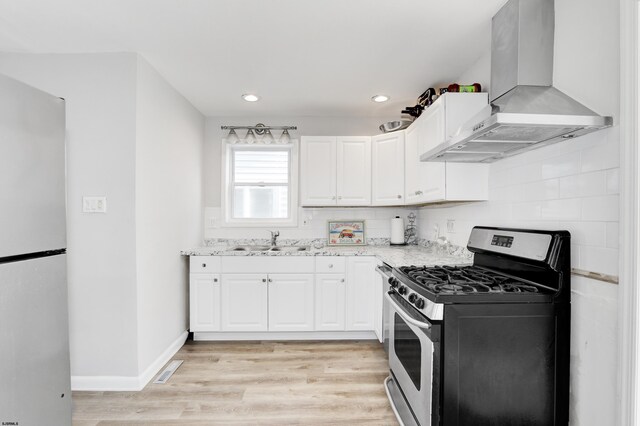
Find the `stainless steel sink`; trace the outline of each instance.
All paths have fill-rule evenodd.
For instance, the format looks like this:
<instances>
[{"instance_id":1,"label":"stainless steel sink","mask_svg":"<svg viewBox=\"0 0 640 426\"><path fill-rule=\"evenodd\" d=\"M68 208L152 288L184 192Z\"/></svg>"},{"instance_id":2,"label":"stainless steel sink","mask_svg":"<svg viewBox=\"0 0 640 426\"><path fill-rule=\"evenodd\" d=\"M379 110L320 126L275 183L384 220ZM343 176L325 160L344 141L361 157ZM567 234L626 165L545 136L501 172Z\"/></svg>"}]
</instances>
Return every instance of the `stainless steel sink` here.
<instances>
[{"instance_id":1,"label":"stainless steel sink","mask_svg":"<svg viewBox=\"0 0 640 426\"><path fill-rule=\"evenodd\" d=\"M270 246L266 246L246 245L242 245L240 246L235 246L229 249L229 251L268 251L270 248Z\"/></svg>"},{"instance_id":2,"label":"stainless steel sink","mask_svg":"<svg viewBox=\"0 0 640 426\"><path fill-rule=\"evenodd\" d=\"M260 251L264 252L268 251L272 251L276 252L280 251L285 252L292 252L309 251L310 247L308 246L273 246L275 247L267 246L245 245L238 246L230 247L229 251L239 252Z\"/></svg>"},{"instance_id":3,"label":"stainless steel sink","mask_svg":"<svg viewBox=\"0 0 640 426\"><path fill-rule=\"evenodd\" d=\"M274 251L293 252L308 251L310 247L308 246L275 246L270 249L270 251Z\"/></svg>"}]
</instances>

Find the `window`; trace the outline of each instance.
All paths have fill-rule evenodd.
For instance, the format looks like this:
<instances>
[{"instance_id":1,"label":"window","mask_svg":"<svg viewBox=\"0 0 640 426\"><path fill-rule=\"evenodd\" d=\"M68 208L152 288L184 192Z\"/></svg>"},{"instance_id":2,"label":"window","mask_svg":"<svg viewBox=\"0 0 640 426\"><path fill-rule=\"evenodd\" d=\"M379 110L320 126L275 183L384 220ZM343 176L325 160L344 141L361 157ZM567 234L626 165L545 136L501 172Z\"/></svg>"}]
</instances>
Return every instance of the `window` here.
<instances>
[{"instance_id":1,"label":"window","mask_svg":"<svg viewBox=\"0 0 640 426\"><path fill-rule=\"evenodd\" d=\"M297 177L294 172L296 164L294 145L282 145L227 145L226 152L226 173L225 198L226 202L225 215L227 224L245 226L270 224L295 225L295 208L297 200L296 193L298 188L294 184Z\"/></svg>"}]
</instances>

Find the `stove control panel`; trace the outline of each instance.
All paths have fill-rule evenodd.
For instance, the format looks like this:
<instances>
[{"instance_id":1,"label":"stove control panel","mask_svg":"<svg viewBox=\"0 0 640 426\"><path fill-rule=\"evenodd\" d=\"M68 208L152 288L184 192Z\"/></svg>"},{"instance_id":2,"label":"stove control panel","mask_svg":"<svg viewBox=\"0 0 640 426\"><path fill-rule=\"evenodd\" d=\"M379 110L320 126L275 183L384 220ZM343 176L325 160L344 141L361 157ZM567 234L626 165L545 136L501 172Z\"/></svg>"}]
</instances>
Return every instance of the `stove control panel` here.
<instances>
[{"instance_id":1,"label":"stove control panel","mask_svg":"<svg viewBox=\"0 0 640 426\"><path fill-rule=\"evenodd\" d=\"M487 252L491 252L504 254L541 261L545 260L549 252L552 241L552 234L541 232L529 232L517 230L485 228L481 227L474 227L469 238L467 247L472 251L481 250Z\"/></svg>"},{"instance_id":2,"label":"stove control panel","mask_svg":"<svg viewBox=\"0 0 640 426\"><path fill-rule=\"evenodd\" d=\"M431 320L442 320L443 316L443 306L445 305L435 303L425 298L421 295L399 281L397 278L391 277L388 282L394 290L404 299L424 315Z\"/></svg>"}]
</instances>

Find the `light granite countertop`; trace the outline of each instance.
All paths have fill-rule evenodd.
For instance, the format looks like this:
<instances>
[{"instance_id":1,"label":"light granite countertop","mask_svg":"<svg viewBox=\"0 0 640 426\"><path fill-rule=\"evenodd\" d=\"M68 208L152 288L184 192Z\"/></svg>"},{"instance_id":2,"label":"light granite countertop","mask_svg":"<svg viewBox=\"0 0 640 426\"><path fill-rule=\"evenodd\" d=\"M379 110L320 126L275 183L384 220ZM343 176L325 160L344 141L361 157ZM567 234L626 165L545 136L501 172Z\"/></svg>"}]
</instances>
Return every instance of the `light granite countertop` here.
<instances>
[{"instance_id":1,"label":"light granite countertop","mask_svg":"<svg viewBox=\"0 0 640 426\"><path fill-rule=\"evenodd\" d=\"M396 267L412 265L456 265L472 263L472 255L468 252L457 253L461 251L447 248L417 245L392 247L388 245L373 245L353 247L325 247L318 249L312 247L307 251L295 252L247 251L243 252L229 251L230 246L225 244L181 250L181 254L187 256L375 256L392 267Z\"/></svg>"}]
</instances>

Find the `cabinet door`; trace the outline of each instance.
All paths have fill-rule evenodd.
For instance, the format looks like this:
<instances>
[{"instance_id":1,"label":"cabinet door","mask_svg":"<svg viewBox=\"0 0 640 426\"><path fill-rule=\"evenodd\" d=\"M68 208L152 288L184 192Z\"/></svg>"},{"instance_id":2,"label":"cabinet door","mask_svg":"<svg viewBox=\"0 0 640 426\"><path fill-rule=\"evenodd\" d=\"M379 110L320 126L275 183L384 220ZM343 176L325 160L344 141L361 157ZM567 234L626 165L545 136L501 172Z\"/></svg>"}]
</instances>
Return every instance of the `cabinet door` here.
<instances>
[{"instance_id":1,"label":"cabinet door","mask_svg":"<svg viewBox=\"0 0 640 426\"><path fill-rule=\"evenodd\" d=\"M420 202L429 202L446 200L446 163L442 162L420 162L420 168L418 172L419 178L419 186L421 186ZM421 116L414 124L416 125L418 134L418 161L420 153L425 152L419 147L430 143L424 140L431 138L444 138L444 115L442 107L437 107L436 110L425 116Z\"/></svg>"},{"instance_id":2,"label":"cabinet door","mask_svg":"<svg viewBox=\"0 0 640 426\"><path fill-rule=\"evenodd\" d=\"M346 330L374 330L374 311L375 273L376 260L374 257L362 256L355 256L347 258L347 267Z\"/></svg>"},{"instance_id":3,"label":"cabinet door","mask_svg":"<svg viewBox=\"0 0 640 426\"><path fill-rule=\"evenodd\" d=\"M346 280L344 274L316 274L315 301L315 329L325 331L340 331L345 330L345 314Z\"/></svg>"},{"instance_id":4,"label":"cabinet door","mask_svg":"<svg viewBox=\"0 0 640 426\"><path fill-rule=\"evenodd\" d=\"M372 205L404 205L404 131L398 131L387 134L372 137Z\"/></svg>"},{"instance_id":5,"label":"cabinet door","mask_svg":"<svg viewBox=\"0 0 640 426\"><path fill-rule=\"evenodd\" d=\"M420 154L424 153L444 142L446 138L445 117L445 97L443 97L432 104L429 108L425 109L419 119L421 123L420 130L419 149Z\"/></svg>"},{"instance_id":6,"label":"cabinet door","mask_svg":"<svg viewBox=\"0 0 640 426\"><path fill-rule=\"evenodd\" d=\"M267 295L268 287L266 274L221 274L221 308L222 318L221 327L222 331L267 331Z\"/></svg>"},{"instance_id":7,"label":"cabinet door","mask_svg":"<svg viewBox=\"0 0 640 426\"><path fill-rule=\"evenodd\" d=\"M350 206L371 205L371 137L337 137L337 204Z\"/></svg>"},{"instance_id":8,"label":"cabinet door","mask_svg":"<svg viewBox=\"0 0 640 426\"><path fill-rule=\"evenodd\" d=\"M328 206L336 204L336 180L337 170L336 147L336 138L330 136L326 137L301 137L300 190L300 202L302 206Z\"/></svg>"},{"instance_id":9,"label":"cabinet door","mask_svg":"<svg viewBox=\"0 0 640 426\"><path fill-rule=\"evenodd\" d=\"M269 317L269 331L314 331L314 278L313 274L270 274L268 277L269 291L268 295Z\"/></svg>"},{"instance_id":10,"label":"cabinet door","mask_svg":"<svg viewBox=\"0 0 640 426\"><path fill-rule=\"evenodd\" d=\"M190 275L190 331L194 332L215 331L219 331L221 318L220 307L220 276L216 274L210 274L196 273Z\"/></svg>"}]
</instances>

